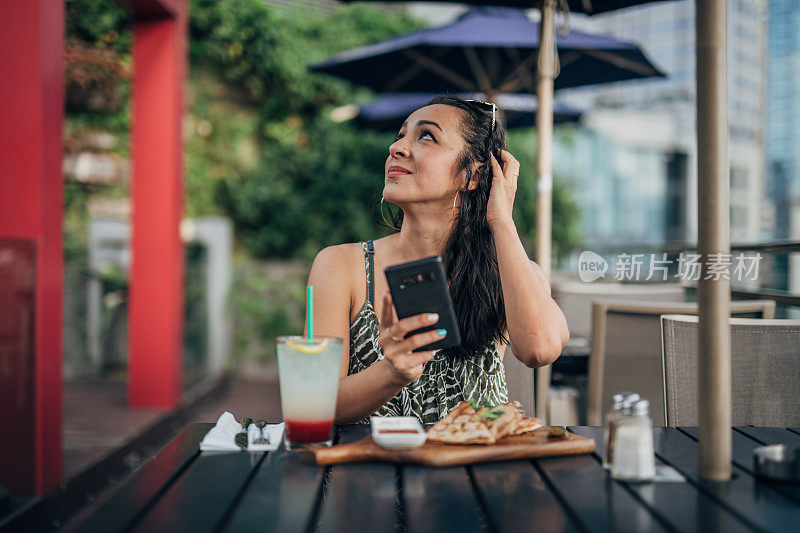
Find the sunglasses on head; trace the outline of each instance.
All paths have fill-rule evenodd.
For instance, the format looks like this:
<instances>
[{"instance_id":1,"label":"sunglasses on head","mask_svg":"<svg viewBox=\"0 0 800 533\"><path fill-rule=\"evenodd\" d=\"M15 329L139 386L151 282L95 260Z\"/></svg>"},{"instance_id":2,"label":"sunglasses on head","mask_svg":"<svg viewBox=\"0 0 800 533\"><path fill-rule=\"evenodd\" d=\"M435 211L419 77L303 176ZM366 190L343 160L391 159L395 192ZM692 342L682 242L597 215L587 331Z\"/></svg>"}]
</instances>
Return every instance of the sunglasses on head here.
<instances>
[{"instance_id":1,"label":"sunglasses on head","mask_svg":"<svg viewBox=\"0 0 800 533\"><path fill-rule=\"evenodd\" d=\"M491 128L490 132L493 132L496 120L496 111L497 107L495 103L491 102L487 102L479 100L473 99L465 99L465 101L471 102L475 102L487 106L491 106L492 114L492 121Z\"/></svg>"}]
</instances>

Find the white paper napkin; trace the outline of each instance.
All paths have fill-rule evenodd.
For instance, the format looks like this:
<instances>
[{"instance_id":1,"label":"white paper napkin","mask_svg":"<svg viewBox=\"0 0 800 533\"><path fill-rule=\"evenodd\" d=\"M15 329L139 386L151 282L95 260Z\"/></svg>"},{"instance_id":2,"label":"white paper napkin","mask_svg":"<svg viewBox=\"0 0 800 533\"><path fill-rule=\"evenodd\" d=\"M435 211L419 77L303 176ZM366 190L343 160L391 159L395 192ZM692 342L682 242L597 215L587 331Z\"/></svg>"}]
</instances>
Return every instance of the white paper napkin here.
<instances>
[{"instance_id":1,"label":"white paper napkin","mask_svg":"<svg viewBox=\"0 0 800 533\"><path fill-rule=\"evenodd\" d=\"M199 447L201 451L241 451L244 450L235 444L235 435L244 430L241 425L232 414L226 411L221 415L216 424L205 436L200 443ZM270 437L270 445L267 447L260 447L258 451L273 451L279 448L282 442L285 423L269 424L264 429L269 431Z\"/></svg>"},{"instance_id":2,"label":"white paper napkin","mask_svg":"<svg viewBox=\"0 0 800 533\"><path fill-rule=\"evenodd\" d=\"M282 443L284 430L285 430L285 423L283 422L277 424L267 424L261 433L269 433L269 444L262 444L256 445L252 451L273 451L278 449Z\"/></svg>"},{"instance_id":3,"label":"white paper napkin","mask_svg":"<svg viewBox=\"0 0 800 533\"><path fill-rule=\"evenodd\" d=\"M199 446L202 451L239 451L242 449L235 444L235 435L242 431L242 427L232 414L226 411L221 415L216 424L205 436Z\"/></svg>"}]
</instances>

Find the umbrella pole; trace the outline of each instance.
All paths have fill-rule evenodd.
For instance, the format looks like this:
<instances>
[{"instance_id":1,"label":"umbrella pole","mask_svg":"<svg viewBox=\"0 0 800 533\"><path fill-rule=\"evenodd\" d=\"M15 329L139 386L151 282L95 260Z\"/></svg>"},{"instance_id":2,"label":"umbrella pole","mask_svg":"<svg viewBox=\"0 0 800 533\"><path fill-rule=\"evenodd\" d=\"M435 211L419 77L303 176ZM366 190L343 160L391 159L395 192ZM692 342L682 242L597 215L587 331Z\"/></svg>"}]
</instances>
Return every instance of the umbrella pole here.
<instances>
[{"instance_id":1,"label":"umbrella pole","mask_svg":"<svg viewBox=\"0 0 800 533\"><path fill-rule=\"evenodd\" d=\"M535 240L535 259L549 279L551 270L552 176L553 85L555 74L555 65L554 18L555 0L541 0L540 8L541 16L539 27L539 53L537 83L538 108L536 117L537 127L537 194ZM547 416L547 401L551 375L550 365L535 370L535 416L545 421Z\"/></svg>"},{"instance_id":2,"label":"umbrella pole","mask_svg":"<svg viewBox=\"0 0 800 533\"><path fill-rule=\"evenodd\" d=\"M707 275L709 263L721 264L710 254L730 254L729 206L727 144L727 120L726 29L726 0L706 0L696 3L696 93L698 173L698 252L702 258L702 275L697 284L699 308L698 385L699 413L699 470L702 478L715 481L728 481L731 476L731 346L729 319L730 281L726 275L715 279Z\"/></svg>"}]
</instances>

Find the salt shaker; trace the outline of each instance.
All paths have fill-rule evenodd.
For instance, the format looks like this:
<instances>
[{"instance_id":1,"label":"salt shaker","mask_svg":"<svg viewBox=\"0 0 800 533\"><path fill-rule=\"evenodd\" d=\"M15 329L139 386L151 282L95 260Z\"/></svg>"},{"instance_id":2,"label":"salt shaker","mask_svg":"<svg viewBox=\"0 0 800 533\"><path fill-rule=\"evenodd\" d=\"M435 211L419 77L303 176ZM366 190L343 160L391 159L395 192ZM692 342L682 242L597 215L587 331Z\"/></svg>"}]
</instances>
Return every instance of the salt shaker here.
<instances>
[{"instance_id":1,"label":"salt shaker","mask_svg":"<svg viewBox=\"0 0 800 533\"><path fill-rule=\"evenodd\" d=\"M633 482L652 481L655 475L655 466L652 423L649 417L649 400L639 400L628 406L623 406L623 414L619 417L614 445L614 451L613 462L611 466L611 476L616 479Z\"/></svg>"},{"instance_id":2,"label":"salt shaker","mask_svg":"<svg viewBox=\"0 0 800 533\"><path fill-rule=\"evenodd\" d=\"M614 452L614 444L618 422L618 419L621 415L623 404L627 399L631 402L639 400L639 395L635 393L624 392L613 395L613 405L606 418L606 424L604 442L604 456L602 466L606 469L610 469L613 462Z\"/></svg>"}]
</instances>

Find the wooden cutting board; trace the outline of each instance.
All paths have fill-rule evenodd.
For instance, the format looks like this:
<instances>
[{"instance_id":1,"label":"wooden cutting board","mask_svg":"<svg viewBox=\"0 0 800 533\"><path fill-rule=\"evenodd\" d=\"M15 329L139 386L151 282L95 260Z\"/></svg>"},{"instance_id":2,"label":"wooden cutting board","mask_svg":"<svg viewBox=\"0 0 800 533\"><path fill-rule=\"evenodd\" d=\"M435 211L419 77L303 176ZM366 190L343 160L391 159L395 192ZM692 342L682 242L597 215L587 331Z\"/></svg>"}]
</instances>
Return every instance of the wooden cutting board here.
<instances>
[{"instance_id":1,"label":"wooden cutting board","mask_svg":"<svg viewBox=\"0 0 800 533\"><path fill-rule=\"evenodd\" d=\"M557 437L548 437L549 427L544 427L526 435L506 437L491 445L464 445L432 443L428 442L417 448L405 450L393 450L381 448L373 442L370 435L356 442L328 447L312 447L305 451L306 459L318 465L363 462L386 462L441 467L518 459L590 453L595 449L595 440L572 433L568 439Z\"/></svg>"}]
</instances>

